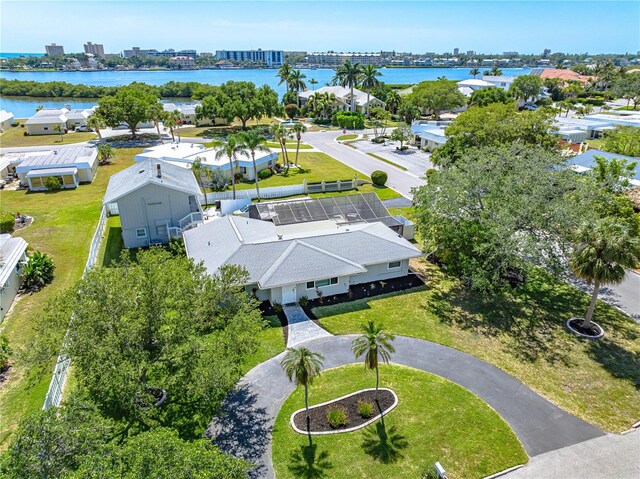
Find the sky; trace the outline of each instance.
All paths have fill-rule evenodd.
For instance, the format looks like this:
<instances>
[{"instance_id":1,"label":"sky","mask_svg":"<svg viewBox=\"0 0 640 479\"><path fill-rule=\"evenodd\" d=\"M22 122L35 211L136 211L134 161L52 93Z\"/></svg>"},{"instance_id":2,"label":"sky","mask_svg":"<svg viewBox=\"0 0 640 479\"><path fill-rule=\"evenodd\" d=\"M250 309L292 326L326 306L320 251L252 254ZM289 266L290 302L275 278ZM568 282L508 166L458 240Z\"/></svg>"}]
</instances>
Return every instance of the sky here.
<instances>
[{"instance_id":1,"label":"sky","mask_svg":"<svg viewBox=\"0 0 640 479\"><path fill-rule=\"evenodd\" d=\"M272 49L314 51L347 51L452 52L454 48L485 53L516 51L523 53L540 53L545 49L573 53L623 53L640 51L640 1L449 1L306 1L182 1L44 1L40 2L0 0L0 52L44 52L44 45L53 42L63 45L68 53L82 51L85 41L104 44L106 53L118 53L133 46L159 49L172 48L214 52L221 49Z\"/></svg>"}]
</instances>

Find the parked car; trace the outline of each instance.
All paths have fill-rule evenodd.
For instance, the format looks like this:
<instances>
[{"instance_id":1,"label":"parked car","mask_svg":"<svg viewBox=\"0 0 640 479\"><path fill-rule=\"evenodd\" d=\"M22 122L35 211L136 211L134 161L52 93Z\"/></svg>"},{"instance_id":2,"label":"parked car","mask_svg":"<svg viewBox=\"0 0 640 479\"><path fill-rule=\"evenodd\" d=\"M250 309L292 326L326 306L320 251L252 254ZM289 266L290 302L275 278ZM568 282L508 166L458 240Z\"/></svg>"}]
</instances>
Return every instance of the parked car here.
<instances>
[{"instance_id":1,"label":"parked car","mask_svg":"<svg viewBox=\"0 0 640 479\"><path fill-rule=\"evenodd\" d=\"M523 106L523 109L531 111L534 111L538 109L538 106L534 104L528 103Z\"/></svg>"},{"instance_id":2,"label":"parked car","mask_svg":"<svg viewBox=\"0 0 640 479\"><path fill-rule=\"evenodd\" d=\"M76 126L75 129L78 132L88 132L93 131L85 124L81 124L83 125Z\"/></svg>"}]
</instances>

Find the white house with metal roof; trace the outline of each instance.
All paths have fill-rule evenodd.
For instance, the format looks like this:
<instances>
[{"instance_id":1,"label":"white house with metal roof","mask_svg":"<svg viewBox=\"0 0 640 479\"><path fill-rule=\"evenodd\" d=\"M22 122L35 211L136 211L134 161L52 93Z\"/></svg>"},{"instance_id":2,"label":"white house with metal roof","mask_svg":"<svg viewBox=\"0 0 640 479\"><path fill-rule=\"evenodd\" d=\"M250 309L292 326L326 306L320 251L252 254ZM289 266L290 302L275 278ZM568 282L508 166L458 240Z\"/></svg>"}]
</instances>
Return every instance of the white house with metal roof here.
<instances>
[{"instance_id":1,"label":"white house with metal roof","mask_svg":"<svg viewBox=\"0 0 640 479\"><path fill-rule=\"evenodd\" d=\"M28 244L22 237L13 237L9 234L0 234L0 323L8 312L22 283L22 279L21 275L22 269L27 260L26 251Z\"/></svg>"},{"instance_id":2,"label":"white house with metal roof","mask_svg":"<svg viewBox=\"0 0 640 479\"><path fill-rule=\"evenodd\" d=\"M326 86L313 90L300 91L298 95L301 107L305 105L309 98L315 94L321 94L325 93L334 94L338 102L338 109L345 111L350 111L351 107L351 89L346 87L338 86ZM371 94L367 101L367 93L354 87L353 93L356 111L364 114L368 108L379 106L384 107L385 103Z\"/></svg>"},{"instance_id":3,"label":"white house with metal roof","mask_svg":"<svg viewBox=\"0 0 640 479\"><path fill-rule=\"evenodd\" d=\"M284 304L294 303L305 297L312 299L318 297L318 290L324 296L347 293L351 285L407 276L410 259L421 256L421 252L408 241L380 222L340 224L331 220L282 225L278 226L272 222L236 216L224 216L183 233L187 255L198 263L202 262L210 274L216 274L223 265L236 265L244 267L250 276L245 289L263 301Z\"/></svg>"},{"instance_id":4,"label":"white house with metal roof","mask_svg":"<svg viewBox=\"0 0 640 479\"><path fill-rule=\"evenodd\" d=\"M94 114L97 105L93 107L85 109L72 109L68 111L65 115L66 119L66 124L68 129L74 129L82 126L86 126L87 121L90 116Z\"/></svg>"},{"instance_id":5,"label":"white house with metal roof","mask_svg":"<svg viewBox=\"0 0 640 479\"><path fill-rule=\"evenodd\" d=\"M191 170L168 162L155 159L147 159L115 174L111 177L103 201L103 205L117 204L117 209L120 217L125 248L145 247L150 245L166 243L172 238L179 238L183 231L202 223L203 219L201 204L201 191Z\"/></svg>"},{"instance_id":6,"label":"white house with metal roof","mask_svg":"<svg viewBox=\"0 0 640 479\"><path fill-rule=\"evenodd\" d=\"M16 173L19 178L21 185L26 186L33 191L45 191L44 182L47 177L58 177L63 188L75 188L82 183L91 182L95 176L98 166L97 149L92 147L79 146L75 147L66 147L58 149L11 154L5 155L15 167Z\"/></svg>"},{"instance_id":7,"label":"white house with metal roof","mask_svg":"<svg viewBox=\"0 0 640 479\"><path fill-rule=\"evenodd\" d=\"M70 111L66 108L56 109L43 108L36 112L36 114L29 118L25 123L28 135L38 135L59 134L67 131L67 118L66 114ZM59 128L60 131L55 131Z\"/></svg>"},{"instance_id":8,"label":"white house with metal roof","mask_svg":"<svg viewBox=\"0 0 640 479\"><path fill-rule=\"evenodd\" d=\"M179 143L169 143L148 148L133 158L137 162L144 161L150 159L163 160L189 169L195 160L200 159L203 168L218 169L229 174L230 168L228 157L216 158L219 148L207 148L199 144ZM255 179L252 160L249 156L239 155L234 164L234 174L240 173L248 180ZM258 172L269 167L274 167L278 159L278 153L271 152L256 152L256 168Z\"/></svg>"},{"instance_id":9,"label":"white house with metal roof","mask_svg":"<svg viewBox=\"0 0 640 479\"><path fill-rule=\"evenodd\" d=\"M417 146L419 144L421 149L431 151L445 144L447 140L445 133L445 128L448 122L417 120L419 121L414 121L410 128L411 131L414 135L414 142Z\"/></svg>"},{"instance_id":10,"label":"white house with metal roof","mask_svg":"<svg viewBox=\"0 0 640 479\"><path fill-rule=\"evenodd\" d=\"M10 128L14 121L14 114L5 110L0 110L0 131L4 131L9 128Z\"/></svg>"}]
</instances>

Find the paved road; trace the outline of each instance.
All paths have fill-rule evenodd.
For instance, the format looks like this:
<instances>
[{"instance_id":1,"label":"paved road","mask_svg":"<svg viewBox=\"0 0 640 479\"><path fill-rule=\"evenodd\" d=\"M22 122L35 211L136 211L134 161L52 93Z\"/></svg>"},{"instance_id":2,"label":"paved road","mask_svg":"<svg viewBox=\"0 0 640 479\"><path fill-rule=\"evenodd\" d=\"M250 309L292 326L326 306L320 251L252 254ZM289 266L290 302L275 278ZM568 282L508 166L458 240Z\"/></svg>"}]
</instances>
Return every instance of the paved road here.
<instances>
[{"instance_id":1,"label":"paved road","mask_svg":"<svg viewBox=\"0 0 640 479\"><path fill-rule=\"evenodd\" d=\"M325 132L311 132L304 134L303 140L319 150L360 172L370 176L373 171L381 169L387 172L388 176L387 186L399 192L404 196L412 199L411 188L423 186L426 182L410 172L406 172L385 163L369 156L362 152L333 141L342 133L338 131L327 131Z\"/></svg>"},{"instance_id":2,"label":"paved road","mask_svg":"<svg viewBox=\"0 0 640 479\"><path fill-rule=\"evenodd\" d=\"M397 352L391 357L393 362L437 374L461 385L480 397L492 407L509 423L531 457L600 436L605 434L597 428L569 414L534 392L511 375L485 362L463 352L437 344L413 338L398 336L394 343ZM223 407L223 412L211 425L208 432L223 450L258 464L255 477L272 479L274 475L271 462L271 434L277 414L286 399L294 389L280 368L281 354L255 367L240 381L237 391L228 397ZM324 368L328 369L356 362L350 347L355 334L321 338L304 343L305 347L325 355Z\"/></svg>"},{"instance_id":3,"label":"paved road","mask_svg":"<svg viewBox=\"0 0 640 479\"><path fill-rule=\"evenodd\" d=\"M534 457L524 468L517 470L504 476L505 479L544 479L548 478L579 479L636 479L640 477L640 431L636 431L623 435L606 435L581 443Z\"/></svg>"}]
</instances>

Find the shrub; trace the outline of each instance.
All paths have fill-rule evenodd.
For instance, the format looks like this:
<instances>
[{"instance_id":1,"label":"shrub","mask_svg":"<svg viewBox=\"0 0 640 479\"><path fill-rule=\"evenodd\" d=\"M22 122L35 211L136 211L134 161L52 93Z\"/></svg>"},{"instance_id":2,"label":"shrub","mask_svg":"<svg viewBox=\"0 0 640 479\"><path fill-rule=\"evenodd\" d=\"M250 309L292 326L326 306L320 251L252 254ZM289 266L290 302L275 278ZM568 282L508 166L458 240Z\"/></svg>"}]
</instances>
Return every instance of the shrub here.
<instances>
[{"instance_id":1,"label":"shrub","mask_svg":"<svg viewBox=\"0 0 640 479\"><path fill-rule=\"evenodd\" d=\"M432 175L436 173L436 170L433 168L429 168L428 170L427 168L426 175L427 179L431 177Z\"/></svg>"},{"instance_id":2,"label":"shrub","mask_svg":"<svg viewBox=\"0 0 640 479\"><path fill-rule=\"evenodd\" d=\"M374 185L379 186L384 186L388 178L388 176L386 172L380 170L376 170L371 174L371 178Z\"/></svg>"},{"instance_id":3,"label":"shrub","mask_svg":"<svg viewBox=\"0 0 640 479\"><path fill-rule=\"evenodd\" d=\"M285 108L285 112L288 117L292 120L298 115L299 110L296 104L288 104L283 108Z\"/></svg>"},{"instance_id":4,"label":"shrub","mask_svg":"<svg viewBox=\"0 0 640 479\"><path fill-rule=\"evenodd\" d=\"M234 178L236 182L242 181L244 178L243 174L241 173L235 173Z\"/></svg>"},{"instance_id":5,"label":"shrub","mask_svg":"<svg viewBox=\"0 0 640 479\"><path fill-rule=\"evenodd\" d=\"M378 144L384 143L385 142L385 138L383 136L379 136L371 139L372 142Z\"/></svg>"},{"instance_id":6,"label":"shrub","mask_svg":"<svg viewBox=\"0 0 640 479\"><path fill-rule=\"evenodd\" d=\"M22 272L23 280L23 285L26 289L35 290L37 291L53 280L55 267L52 258L47 254L36 251L29 258Z\"/></svg>"},{"instance_id":7,"label":"shrub","mask_svg":"<svg viewBox=\"0 0 640 479\"><path fill-rule=\"evenodd\" d=\"M14 230L15 222L15 218L13 214L5 211L0 211L0 233L9 233Z\"/></svg>"},{"instance_id":8,"label":"shrub","mask_svg":"<svg viewBox=\"0 0 640 479\"><path fill-rule=\"evenodd\" d=\"M48 191L58 191L60 190L62 186L60 180L56 177L46 177L43 182L45 187Z\"/></svg>"},{"instance_id":9,"label":"shrub","mask_svg":"<svg viewBox=\"0 0 640 479\"><path fill-rule=\"evenodd\" d=\"M358 403L358 412L360 416L364 419L367 419L373 416L374 408L374 404L368 401L362 401Z\"/></svg>"},{"instance_id":10,"label":"shrub","mask_svg":"<svg viewBox=\"0 0 640 479\"><path fill-rule=\"evenodd\" d=\"M268 168L261 170L258 173L259 180L260 179L266 179L272 176L272 170Z\"/></svg>"},{"instance_id":11,"label":"shrub","mask_svg":"<svg viewBox=\"0 0 640 479\"><path fill-rule=\"evenodd\" d=\"M338 126L345 129L364 129L365 123L365 117L360 113L344 112L340 111L335 114L335 119Z\"/></svg>"},{"instance_id":12,"label":"shrub","mask_svg":"<svg viewBox=\"0 0 640 479\"><path fill-rule=\"evenodd\" d=\"M12 352L7 338L5 335L0 335L0 370L4 369L7 365L9 361L9 358Z\"/></svg>"},{"instance_id":13,"label":"shrub","mask_svg":"<svg viewBox=\"0 0 640 479\"><path fill-rule=\"evenodd\" d=\"M274 310L276 314L280 314L284 311L283 310L282 304L278 303L274 303L273 306L273 310Z\"/></svg>"},{"instance_id":14,"label":"shrub","mask_svg":"<svg viewBox=\"0 0 640 479\"><path fill-rule=\"evenodd\" d=\"M346 412L343 408L337 408L329 410L327 414L327 419L329 423L332 428L337 428L346 426L348 423Z\"/></svg>"},{"instance_id":15,"label":"shrub","mask_svg":"<svg viewBox=\"0 0 640 479\"><path fill-rule=\"evenodd\" d=\"M302 296L301 298L300 296L298 303L299 301L300 306L304 308L305 307L307 306L309 302L309 298L306 296Z\"/></svg>"}]
</instances>

